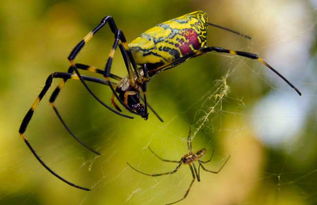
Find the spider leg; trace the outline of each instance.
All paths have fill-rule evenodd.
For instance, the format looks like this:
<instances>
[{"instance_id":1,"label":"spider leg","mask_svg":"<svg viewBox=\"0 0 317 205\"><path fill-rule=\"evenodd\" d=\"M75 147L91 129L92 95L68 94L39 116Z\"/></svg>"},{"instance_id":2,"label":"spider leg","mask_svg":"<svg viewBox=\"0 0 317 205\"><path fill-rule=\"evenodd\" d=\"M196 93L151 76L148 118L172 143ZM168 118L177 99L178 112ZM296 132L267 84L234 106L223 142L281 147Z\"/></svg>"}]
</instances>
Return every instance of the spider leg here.
<instances>
[{"instance_id":1,"label":"spider leg","mask_svg":"<svg viewBox=\"0 0 317 205\"><path fill-rule=\"evenodd\" d=\"M47 92L51 86L53 79L57 78L64 79L71 79L78 80L79 78L78 76L73 74L60 72L54 72L48 76L46 80L45 85L27 113L24 117L21 124L19 129L19 133L22 138L32 153L44 168L48 170L49 172L62 181L73 187L84 190L89 191L90 189L80 186L77 185L65 179L59 175L46 165L33 148L29 142L26 135L24 134L33 115L40 102ZM91 77L86 76L82 76L84 80L101 83L106 85L109 84L109 83L110 82L99 79Z\"/></svg>"},{"instance_id":2,"label":"spider leg","mask_svg":"<svg viewBox=\"0 0 317 205\"><path fill-rule=\"evenodd\" d=\"M179 163L182 161L172 160L168 160L161 157L152 150L151 147L148 147L148 148L154 156L155 156L162 161L166 162Z\"/></svg>"},{"instance_id":3,"label":"spider leg","mask_svg":"<svg viewBox=\"0 0 317 205\"><path fill-rule=\"evenodd\" d=\"M205 163L209 163L212 159L214 155L215 151L216 150L213 150L211 155L209 159L205 161L199 160L199 162L205 164Z\"/></svg>"},{"instance_id":4,"label":"spider leg","mask_svg":"<svg viewBox=\"0 0 317 205\"><path fill-rule=\"evenodd\" d=\"M145 106L145 111L147 114L147 108L148 106L146 97L147 87L147 82L146 82L142 83L141 93L142 92L143 94L143 99ZM143 67L143 71L145 79L150 79L149 76L148 69L146 65L146 63ZM160 119L159 115L158 117L157 115L158 119ZM155 111L154 113L156 113Z\"/></svg>"},{"instance_id":5,"label":"spider leg","mask_svg":"<svg viewBox=\"0 0 317 205\"><path fill-rule=\"evenodd\" d=\"M143 102L144 102L145 105L145 109L147 113L147 108L149 108L158 119L162 122L163 122L163 120L153 108L147 103L146 96L147 85L146 82L143 85L142 91L143 93L143 97L144 98L140 97ZM150 79L149 72L147 67L145 63L143 67L144 76L146 80Z\"/></svg>"},{"instance_id":6,"label":"spider leg","mask_svg":"<svg viewBox=\"0 0 317 205\"><path fill-rule=\"evenodd\" d=\"M94 97L98 102L111 111L123 117L129 118L132 119L133 117L126 115L123 114L113 109L104 103L100 98L96 96L94 92L90 89L86 83L82 78L74 61L76 57L84 46L91 40L96 33L108 23L111 30L115 35L117 30L117 28L112 17L110 16L106 16L108 17L103 18L100 23L81 40L73 49L70 53L68 57L68 61L69 61L72 68L73 68L75 72L78 76L81 82L89 93L90 93L90 95ZM113 85L109 84L110 88L111 87Z\"/></svg>"},{"instance_id":7,"label":"spider leg","mask_svg":"<svg viewBox=\"0 0 317 205\"><path fill-rule=\"evenodd\" d=\"M224 167L230 158L230 156L228 156L224 163L222 165L219 169L214 171L215 170L209 170L206 168L204 166L200 161L199 164L202 168L203 170L211 173L218 174Z\"/></svg>"},{"instance_id":8,"label":"spider leg","mask_svg":"<svg viewBox=\"0 0 317 205\"><path fill-rule=\"evenodd\" d=\"M200 182L200 174L197 169L195 164L193 162L192 165L191 165L193 169L198 182Z\"/></svg>"},{"instance_id":9,"label":"spider leg","mask_svg":"<svg viewBox=\"0 0 317 205\"><path fill-rule=\"evenodd\" d=\"M105 68L105 78L108 80L111 73L110 73L112 65L114 55L116 50L119 45L120 49L120 50L124 60L126 68L127 68L129 79L132 85L135 85L135 79L134 75L130 68L130 62L127 54L120 41L122 32L121 30L117 30L116 32L115 30L115 40L112 46L112 48L107 59L106 65ZM129 111L134 114L138 114L135 112L128 106L127 99L123 100L119 97L115 89L112 85L108 86L110 87L113 93L113 94L120 103ZM126 93L127 95L129 94L127 93ZM132 94L135 95L135 94L136 93Z\"/></svg>"},{"instance_id":10,"label":"spider leg","mask_svg":"<svg viewBox=\"0 0 317 205\"><path fill-rule=\"evenodd\" d=\"M137 172L138 172L144 175L155 177L164 175L168 175L176 173L181 166L183 164L180 162L178 166L173 170L168 172L166 172L155 174L149 174L139 170L135 168L131 165L128 163L127 164L128 166Z\"/></svg>"},{"instance_id":11,"label":"spider leg","mask_svg":"<svg viewBox=\"0 0 317 205\"><path fill-rule=\"evenodd\" d=\"M153 113L158 119L159 121L164 122L164 120L163 120L161 116L160 118L160 116L148 102L146 102L146 105ZM140 98L144 103L144 101L143 97L140 97Z\"/></svg>"},{"instance_id":12,"label":"spider leg","mask_svg":"<svg viewBox=\"0 0 317 205\"><path fill-rule=\"evenodd\" d=\"M54 112L64 127L71 136L80 144L88 150L98 155L100 155L100 153L95 150L91 148L87 145L82 142L72 131L68 126L61 115L57 108L55 104L55 100L56 100L60 92L64 86L65 84L69 79L70 78L62 78L62 82L55 88L52 94L49 99L49 102L54 111ZM104 74L104 71L95 67L87 65L81 64L77 64L75 65L79 68L78 69L84 70L95 73L100 74ZM71 66L68 71L69 75L73 73L73 70ZM120 78L119 76L113 75L112 78L116 79ZM106 84L109 86L110 83Z\"/></svg>"},{"instance_id":13,"label":"spider leg","mask_svg":"<svg viewBox=\"0 0 317 205\"><path fill-rule=\"evenodd\" d=\"M111 72L111 69L114 55L118 46L120 42L120 35L121 31L117 29L115 32L115 39L109 54L107 60L105 67L105 75L104 75L106 79L110 76ZM126 53L124 53L124 49L120 49L128 72L129 79L134 83L134 79L129 68L130 66ZM129 109L125 103L120 99L113 86L110 86L111 89L114 95L117 99L125 108L129 110ZM119 46L120 48L122 47L120 46Z\"/></svg>"},{"instance_id":14,"label":"spider leg","mask_svg":"<svg viewBox=\"0 0 317 205\"><path fill-rule=\"evenodd\" d=\"M233 30L229 28L224 27L219 25L208 22L207 21L207 25L212 26L216 28L217 28L230 32L245 38L249 40L253 39L249 36L245 34L243 34L237 31Z\"/></svg>"},{"instance_id":15,"label":"spider leg","mask_svg":"<svg viewBox=\"0 0 317 205\"><path fill-rule=\"evenodd\" d=\"M116 96L112 95L111 100L112 105L120 112L122 112L122 111L118 105L117 105L115 101L115 97Z\"/></svg>"},{"instance_id":16,"label":"spider leg","mask_svg":"<svg viewBox=\"0 0 317 205\"><path fill-rule=\"evenodd\" d=\"M187 197L192 186L195 181L196 177L195 179L195 172L193 167L191 167L193 166L189 164L189 165L192 175L193 178L190 184L183 197L180 199L176 201L169 203L165 204L167 205L171 205L179 202L183 200Z\"/></svg>"},{"instance_id":17,"label":"spider leg","mask_svg":"<svg viewBox=\"0 0 317 205\"><path fill-rule=\"evenodd\" d=\"M219 47L205 47L207 48L202 48L201 51L202 53L199 55L209 52L228 53L228 54L241 56L247 58L251 59L256 60L268 68L272 71L282 79L293 89L299 94L297 95L301 95L301 93L298 88L297 88L281 74L271 66L262 58L255 54L247 52L241 51L236 51L223 48Z\"/></svg>"},{"instance_id":18,"label":"spider leg","mask_svg":"<svg viewBox=\"0 0 317 205\"><path fill-rule=\"evenodd\" d=\"M132 73L136 75L137 79L141 79L141 76L140 76L138 71L136 62L135 61L129 48L127 43L126 38L122 30L119 37L121 42L119 46L124 59L125 59L125 64L130 63L132 64L133 72L131 69L130 64L127 66L125 67L128 69L128 73L132 74Z\"/></svg>"},{"instance_id":19,"label":"spider leg","mask_svg":"<svg viewBox=\"0 0 317 205\"><path fill-rule=\"evenodd\" d=\"M108 59L106 64L105 71L110 74L113 56L118 45L119 47L128 73L128 77L132 85L135 85L135 77L139 83L141 84L141 90L140 88L138 92L142 93L143 97L140 96L140 99L144 102L145 108L145 113L148 113L147 109L149 106L149 108L160 121L163 122L162 118L158 115L158 114L147 102L146 96L147 84L146 80L150 79L149 78L149 74L147 69L146 66L143 66L143 70L144 76L140 76L138 69L137 71L137 66L128 46L127 43L126 39L123 32L120 29L116 35L120 40L118 43L114 43L111 51L110 51ZM126 109L135 114L125 103L124 100L120 99L116 92L115 93L115 89L110 86L114 94L114 95L117 99ZM133 71L131 68L131 63L132 65Z\"/></svg>"}]
</instances>

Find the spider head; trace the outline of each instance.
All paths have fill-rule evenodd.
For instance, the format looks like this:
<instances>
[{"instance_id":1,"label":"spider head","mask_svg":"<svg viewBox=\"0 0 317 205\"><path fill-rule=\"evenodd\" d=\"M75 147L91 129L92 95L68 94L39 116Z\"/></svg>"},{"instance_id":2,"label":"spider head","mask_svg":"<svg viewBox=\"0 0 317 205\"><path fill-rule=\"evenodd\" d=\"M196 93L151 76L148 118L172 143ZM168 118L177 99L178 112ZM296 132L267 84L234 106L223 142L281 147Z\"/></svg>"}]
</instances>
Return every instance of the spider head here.
<instances>
[{"instance_id":1,"label":"spider head","mask_svg":"<svg viewBox=\"0 0 317 205\"><path fill-rule=\"evenodd\" d=\"M145 119L148 119L148 113L146 109L145 110L145 106L141 101L140 91L139 91L138 87L134 86L131 85L129 80L127 78L123 78L116 90L116 91L120 100L122 104L124 104L129 111L140 116Z\"/></svg>"},{"instance_id":2,"label":"spider head","mask_svg":"<svg viewBox=\"0 0 317 205\"><path fill-rule=\"evenodd\" d=\"M196 152L196 156L199 158L200 158L205 155L206 151L206 149L204 148Z\"/></svg>"},{"instance_id":3,"label":"spider head","mask_svg":"<svg viewBox=\"0 0 317 205\"><path fill-rule=\"evenodd\" d=\"M147 119L148 119L148 114L146 110L145 111L145 106L143 104L139 103L134 103L129 106L131 106L131 110L142 117L142 118Z\"/></svg>"}]
</instances>

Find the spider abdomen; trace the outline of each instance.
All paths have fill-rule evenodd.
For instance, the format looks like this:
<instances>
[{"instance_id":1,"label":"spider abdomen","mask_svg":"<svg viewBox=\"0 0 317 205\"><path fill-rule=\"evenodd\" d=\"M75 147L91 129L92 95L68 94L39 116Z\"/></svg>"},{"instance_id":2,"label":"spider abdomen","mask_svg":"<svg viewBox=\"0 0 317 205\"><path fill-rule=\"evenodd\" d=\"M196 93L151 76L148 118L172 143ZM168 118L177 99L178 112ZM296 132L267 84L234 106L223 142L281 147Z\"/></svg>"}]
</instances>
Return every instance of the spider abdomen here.
<instances>
[{"instance_id":1,"label":"spider abdomen","mask_svg":"<svg viewBox=\"0 0 317 205\"><path fill-rule=\"evenodd\" d=\"M197 53L200 48L206 46L207 42L207 14L202 11L196 11L162 23L155 26L147 30L129 44L129 47L137 64L159 64L162 66L170 64L182 57L192 54Z\"/></svg>"}]
</instances>

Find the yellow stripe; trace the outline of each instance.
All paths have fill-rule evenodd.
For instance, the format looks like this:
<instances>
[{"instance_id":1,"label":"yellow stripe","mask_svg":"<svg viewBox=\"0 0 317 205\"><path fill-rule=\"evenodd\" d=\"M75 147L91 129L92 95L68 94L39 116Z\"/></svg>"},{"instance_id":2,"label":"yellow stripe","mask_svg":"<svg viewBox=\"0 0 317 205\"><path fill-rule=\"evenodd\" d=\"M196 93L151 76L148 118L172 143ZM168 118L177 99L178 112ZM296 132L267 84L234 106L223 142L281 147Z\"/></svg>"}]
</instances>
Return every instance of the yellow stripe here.
<instances>
[{"instance_id":1,"label":"yellow stripe","mask_svg":"<svg viewBox=\"0 0 317 205\"><path fill-rule=\"evenodd\" d=\"M231 50L228 52L233 55L237 55L235 51Z\"/></svg>"},{"instance_id":2,"label":"yellow stripe","mask_svg":"<svg viewBox=\"0 0 317 205\"><path fill-rule=\"evenodd\" d=\"M75 80L79 80L79 77L75 74L74 73L71 77L71 79Z\"/></svg>"},{"instance_id":3,"label":"yellow stripe","mask_svg":"<svg viewBox=\"0 0 317 205\"><path fill-rule=\"evenodd\" d=\"M32 107L31 107L33 111L35 110L38 105L40 101L40 99L38 96L32 105Z\"/></svg>"},{"instance_id":4,"label":"yellow stripe","mask_svg":"<svg viewBox=\"0 0 317 205\"><path fill-rule=\"evenodd\" d=\"M127 42L123 42L122 44L125 50L129 50L129 48Z\"/></svg>"},{"instance_id":5,"label":"yellow stripe","mask_svg":"<svg viewBox=\"0 0 317 205\"><path fill-rule=\"evenodd\" d=\"M264 64L265 63L263 58L258 58L257 60L260 62Z\"/></svg>"},{"instance_id":6,"label":"yellow stripe","mask_svg":"<svg viewBox=\"0 0 317 205\"><path fill-rule=\"evenodd\" d=\"M93 32L89 32L84 38L85 43L87 43L93 36Z\"/></svg>"},{"instance_id":7,"label":"yellow stripe","mask_svg":"<svg viewBox=\"0 0 317 205\"><path fill-rule=\"evenodd\" d=\"M23 134L20 134L20 136L23 140L28 138Z\"/></svg>"},{"instance_id":8,"label":"yellow stripe","mask_svg":"<svg viewBox=\"0 0 317 205\"><path fill-rule=\"evenodd\" d=\"M63 81L57 86L61 89L64 87L65 83L65 81Z\"/></svg>"},{"instance_id":9,"label":"yellow stripe","mask_svg":"<svg viewBox=\"0 0 317 205\"><path fill-rule=\"evenodd\" d=\"M115 50L116 49L112 48L109 54L109 57L112 57L112 59L115 53Z\"/></svg>"},{"instance_id":10,"label":"yellow stripe","mask_svg":"<svg viewBox=\"0 0 317 205\"><path fill-rule=\"evenodd\" d=\"M69 61L71 65L71 66L75 66L74 60L69 60Z\"/></svg>"},{"instance_id":11,"label":"yellow stripe","mask_svg":"<svg viewBox=\"0 0 317 205\"><path fill-rule=\"evenodd\" d=\"M87 70L91 72L95 72L94 73L96 72L96 68L94 67L89 67Z\"/></svg>"}]
</instances>

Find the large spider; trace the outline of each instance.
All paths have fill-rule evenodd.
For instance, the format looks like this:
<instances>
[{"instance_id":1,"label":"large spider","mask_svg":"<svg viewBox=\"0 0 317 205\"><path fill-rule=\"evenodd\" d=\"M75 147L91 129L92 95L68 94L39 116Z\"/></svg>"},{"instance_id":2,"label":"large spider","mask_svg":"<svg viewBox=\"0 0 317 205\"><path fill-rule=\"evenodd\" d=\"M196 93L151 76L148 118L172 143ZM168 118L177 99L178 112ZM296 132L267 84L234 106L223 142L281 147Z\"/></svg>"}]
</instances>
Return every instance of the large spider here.
<instances>
[{"instance_id":1,"label":"large spider","mask_svg":"<svg viewBox=\"0 0 317 205\"><path fill-rule=\"evenodd\" d=\"M189 152L183 156L180 160L168 160L161 157L157 154L149 147L149 149L154 156L155 156L162 161L171 163L175 163L178 164L175 169L172 170L172 171L154 174L152 174L146 173L137 169L131 165L132 164L127 163L132 169L144 175L155 177L166 175L168 175L176 173L183 164L188 165L192 175L192 180L190 184L183 197L176 201L169 203L165 205L169 205L177 203L185 199L189 193L190 190L195 180L200 181L200 169L201 167L204 171L209 172L214 174L218 174L223 168L230 158L230 156L228 156L224 163L217 169L219 170L210 170L206 168L205 168L204 164L209 163L212 159L214 154L214 150L209 160L203 161L199 158L201 158L206 154L206 150L205 148L198 150L200 151L194 152L192 150L192 140L191 135L189 130L189 134L187 138L187 144L188 150ZM195 162L199 163L198 164L198 168L196 167Z\"/></svg>"},{"instance_id":2,"label":"large spider","mask_svg":"<svg viewBox=\"0 0 317 205\"><path fill-rule=\"evenodd\" d=\"M213 26L225 30L250 39L250 37L224 27L213 24L208 22L207 13L200 11L195 11L157 25L146 31L132 41L128 44L124 34L116 25L114 19L110 16L106 17L74 47L68 57L70 66L67 72L55 72L49 75L42 90L24 117L19 129L20 135L33 154L42 165L51 173L61 180L72 186L89 191L89 189L75 185L58 175L43 162L37 154L29 142L25 133L35 110L38 106L40 102L51 86L53 79L61 79L62 81L55 89L49 99L49 102L57 116L71 136L82 145L89 150L96 154L100 154L80 141L66 124L55 105L55 101L64 85L69 79L74 80L80 80L89 93L102 105L114 113L123 117L130 118L134 117L122 113L121 109L114 100L119 101L122 106L128 111L133 114L138 115L145 119L148 119L148 108L157 116L160 121L164 121L147 102L146 95L147 84L151 78L153 76L161 71L172 68L182 63L191 58L196 57L211 52L225 53L244 57L256 60L263 64L274 72L296 91L300 95L300 91L292 84L265 61L255 54L242 51L235 51L219 47L207 46L207 26ZM104 25L109 25L111 31L114 35L114 41L103 70L96 67L75 62L76 57L82 49ZM88 87L87 82L109 86L113 94L111 100L114 109L105 103ZM124 77L117 76L111 72L113 58L118 47L124 60L128 75ZM83 70L92 73L100 74L102 78L93 77L81 75L79 70Z\"/></svg>"}]
</instances>

